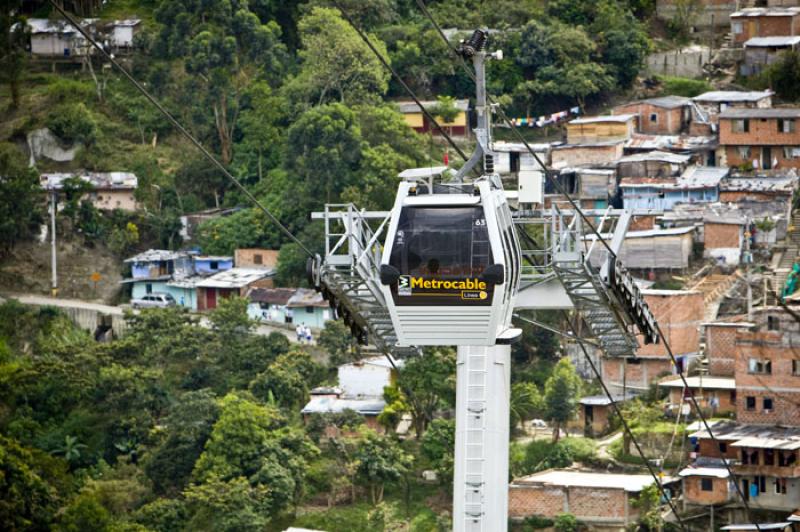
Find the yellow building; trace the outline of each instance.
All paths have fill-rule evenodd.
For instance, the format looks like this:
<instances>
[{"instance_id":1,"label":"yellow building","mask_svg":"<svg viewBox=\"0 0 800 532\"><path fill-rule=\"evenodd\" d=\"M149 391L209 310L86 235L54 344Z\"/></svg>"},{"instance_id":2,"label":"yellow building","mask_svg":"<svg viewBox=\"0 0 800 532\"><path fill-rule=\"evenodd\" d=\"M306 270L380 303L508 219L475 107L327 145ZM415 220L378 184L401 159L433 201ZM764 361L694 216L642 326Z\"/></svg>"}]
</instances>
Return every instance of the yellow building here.
<instances>
[{"instance_id":1,"label":"yellow building","mask_svg":"<svg viewBox=\"0 0 800 532\"><path fill-rule=\"evenodd\" d=\"M431 132L438 135L436 128L428 119L417 104L412 101L401 101L396 103L400 111L404 116L407 124L412 128L419 133ZM452 122L443 122L437 118L437 122L446 129L447 133L453 136L459 136L466 137L469 133L469 120L468 116L469 106L469 100L455 100L455 106L459 113ZM422 106L429 112L438 105L438 101L421 101Z\"/></svg>"}]
</instances>

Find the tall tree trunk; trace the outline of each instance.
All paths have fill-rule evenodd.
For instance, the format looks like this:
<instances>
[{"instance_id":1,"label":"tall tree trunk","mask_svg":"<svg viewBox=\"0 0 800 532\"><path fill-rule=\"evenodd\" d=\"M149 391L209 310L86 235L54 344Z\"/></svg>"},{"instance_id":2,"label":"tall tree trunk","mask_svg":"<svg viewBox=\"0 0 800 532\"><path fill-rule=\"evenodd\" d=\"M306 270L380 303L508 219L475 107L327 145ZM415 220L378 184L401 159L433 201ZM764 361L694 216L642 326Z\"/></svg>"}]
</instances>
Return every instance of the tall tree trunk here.
<instances>
[{"instance_id":1,"label":"tall tree trunk","mask_svg":"<svg viewBox=\"0 0 800 532\"><path fill-rule=\"evenodd\" d=\"M554 420L553 431L553 437L552 439L553 443L557 443L559 441L560 437L560 432L561 422L557 420Z\"/></svg>"}]
</instances>

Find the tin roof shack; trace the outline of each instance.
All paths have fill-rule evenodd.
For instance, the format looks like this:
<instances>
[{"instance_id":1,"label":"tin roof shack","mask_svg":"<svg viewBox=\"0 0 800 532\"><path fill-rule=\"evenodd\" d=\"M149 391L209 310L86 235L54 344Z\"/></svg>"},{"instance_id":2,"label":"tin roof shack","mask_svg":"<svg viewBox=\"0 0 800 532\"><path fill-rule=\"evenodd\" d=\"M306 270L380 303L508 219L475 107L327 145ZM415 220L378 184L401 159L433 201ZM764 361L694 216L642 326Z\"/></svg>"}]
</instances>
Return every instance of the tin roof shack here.
<instances>
[{"instance_id":1,"label":"tin roof shack","mask_svg":"<svg viewBox=\"0 0 800 532\"><path fill-rule=\"evenodd\" d=\"M779 37L759 37L753 38L744 43L744 63L740 65L740 74L744 76L756 75L762 72L766 66L770 65L778 60L781 54L788 51L796 51L800 43L800 36L783 36Z\"/></svg>"},{"instance_id":2,"label":"tin roof shack","mask_svg":"<svg viewBox=\"0 0 800 532\"><path fill-rule=\"evenodd\" d=\"M331 310L328 302L324 300L321 294L311 289L299 288L286 304L288 316L292 318L291 322L308 326L313 328L322 329L326 321L332 319L331 314Z\"/></svg>"},{"instance_id":3,"label":"tin roof shack","mask_svg":"<svg viewBox=\"0 0 800 532\"><path fill-rule=\"evenodd\" d=\"M800 108L774 108L772 109L729 109L720 114L720 156L722 163L726 165L768 170L775 168L800 168L800 130L796 127L800 116Z\"/></svg>"},{"instance_id":4,"label":"tin roof shack","mask_svg":"<svg viewBox=\"0 0 800 532\"><path fill-rule=\"evenodd\" d=\"M649 271L658 270L683 270L689 267L689 260L692 252L694 227L679 227L677 228L663 229L657 228L638 231L629 231L626 235L619 257L628 269ZM596 244L589 259L594 266L599 267L605 263L606 249ZM585 240L592 242L596 239L595 235L587 235Z\"/></svg>"},{"instance_id":5,"label":"tin roof shack","mask_svg":"<svg viewBox=\"0 0 800 532\"><path fill-rule=\"evenodd\" d=\"M620 114L616 115L595 116L575 119L566 124L567 144L591 144L622 141L630 139L636 129L636 122L637 116L633 114Z\"/></svg>"},{"instance_id":6,"label":"tin roof shack","mask_svg":"<svg viewBox=\"0 0 800 532\"><path fill-rule=\"evenodd\" d=\"M744 233L746 220L743 215L733 212L724 214L707 214L704 218L704 249L703 256L715 259L719 265L739 266L744 242Z\"/></svg>"},{"instance_id":7,"label":"tin roof shack","mask_svg":"<svg viewBox=\"0 0 800 532\"><path fill-rule=\"evenodd\" d=\"M131 298L138 299L150 293L169 293L179 305L195 310L197 306L195 284L199 280L194 274L192 258L189 252L151 249L123 261L131 267L131 277L122 281L122 283L131 285Z\"/></svg>"},{"instance_id":8,"label":"tin roof shack","mask_svg":"<svg viewBox=\"0 0 800 532\"><path fill-rule=\"evenodd\" d=\"M682 489L685 505L701 505L705 507L733 502L736 498L737 494L729 478L729 474L723 463L720 461L712 466L701 466L693 465L682 470L677 474L682 480Z\"/></svg>"},{"instance_id":9,"label":"tin roof shack","mask_svg":"<svg viewBox=\"0 0 800 532\"><path fill-rule=\"evenodd\" d=\"M65 179L78 178L91 185L92 189L82 199L89 200L95 208L102 210L109 210L118 209L130 212L136 211L138 207L135 197L135 193L138 187L138 179L136 175L130 172L83 172L79 173L46 173L40 175L40 184L45 190L54 191L63 190Z\"/></svg>"},{"instance_id":10,"label":"tin roof shack","mask_svg":"<svg viewBox=\"0 0 800 532\"><path fill-rule=\"evenodd\" d=\"M551 154L552 167L559 170L570 167L601 165L605 163L612 163L622 157L624 152L624 141L622 140L592 143L570 144L562 144L553 146Z\"/></svg>"},{"instance_id":11,"label":"tin roof shack","mask_svg":"<svg viewBox=\"0 0 800 532\"><path fill-rule=\"evenodd\" d=\"M234 267L233 257L229 256L207 256L197 255L193 257L193 266L196 274L203 276L212 275L219 272L229 270Z\"/></svg>"},{"instance_id":12,"label":"tin roof shack","mask_svg":"<svg viewBox=\"0 0 800 532\"><path fill-rule=\"evenodd\" d=\"M532 171L540 172L541 168L539 164L530 153L525 145L521 143L508 142L502 141L495 141L492 147L495 154L494 167L496 172L502 175L514 175L519 172ZM529 144L532 149L546 165L550 163L550 156L551 144Z\"/></svg>"},{"instance_id":13,"label":"tin roof shack","mask_svg":"<svg viewBox=\"0 0 800 532\"><path fill-rule=\"evenodd\" d=\"M560 192L563 190L579 203L580 207L598 209L607 207L611 199L616 193L616 171L612 168L603 168L599 166L595 167L571 167L563 168L558 174L544 182L545 202L546 207L555 202L566 202L566 197ZM553 181L559 183L560 189L556 187Z\"/></svg>"},{"instance_id":14,"label":"tin roof shack","mask_svg":"<svg viewBox=\"0 0 800 532\"><path fill-rule=\"evenodd\" d=\"M288 323L286 313L286 306L289 300L295 293L297 289L291 288L256 288L249 289L247 296L249 301L248 308L248 314L252 320L267 321L277 323Z\"/></svg>"},{"instance_id":15,"label":"tin roof shack","mask_svg":"<svg viewBox=\"0 0 800 532\"><path fill-rule=\"evenodd\" d=\"M747 41L756 37L793 36L800 34L800 7L774 7L770 8L759 7L741 9L730 16L732 43L741 46Z\"/></svg>"},{"instance_id":16,"label":"tin roof shack","mask_svg":"<svg viewBox=\"0 0 800 532\"><path fill-rule=\"evenodd\" d=\"M620 105L613 108L612 114L632 114L637 116L637 133L664 135L677 135L687 129L691 116L689 107L691 99L679 96L663 96Z\"/></svg>"},{"instance_id":17,"label":"tin roof shack","mask_svg":"<svg viewBox=\"0 0 800 532\"><path fill-rule=\"evenodd\" d=\"M412 101L401 101L396 103L399 110L404 116L406 123L413 129L419 133L425 133L430 132L435 135L439 134L438 130L428 119L417 104ZM455 100L455 106L458 112L455 118L450 122L445 122L437 117L437 122L452 136L468 137L469 133L469 121L468 117L469 107L469 99ZM429 112L433 111L438 105L439 101L421 101L422 107Z\"/></svg>"},{"instance_id":18,"label":"tin roof shack","mask_svg":"<svg viewBox=\"0 0 800 532\"><path fill-rule=\"evenodd\" d=\"M135 36L142 30L141 20L136 18L121 20L115 20L110 24L109 39L110 44L119 50L124 50L132 48Z\"/></svg>"},{"instance_id":19,"label":"tin roof shack","mask_svg":"<svg viewBox=\"0 0 800 532\"><path fill-rule=\"evenodd\" d=\"M653 178L647 177L636 177L622 178L619 183L619 187L625 208L630 209L641 208L669 211L682 203L712 203L719 200L719 188L721 180L729 174L729 169L724 167L710 167L690 166L678 177Z\"/></svg>"},{"instance_id":20,"label":"tin roof shack","mask_svg":"<svg viewBox=\"0 0 800 532\"><path fill-rule=\"evenodd\" d=\"M662 178L678 176L685 171L690 161L691 156L655 150L648 152L629 155L622 158L617 161L617 174L619 178L636 177Z\"/></svg>"},{"instance_id":21,"label":"tin roof shack","mask_svg":"<svg viewBox=\"0 0 800 532\"><path fill-rule=\"evenodd\" d=\"M691 360L698 356L699 346L699 325L702 321L704 306L703 296L700 291L680 290L658 290L648 289L642 291L646 302L653 313L669 343L678 363L678 367L674 369L663 343L646 345L639 339L640 346L635 357L621 358L604 358L602 362L602 374L613 393L622 393L624 374L625 386L626 390L646 391L651 383L666 375L672 374L676 371L685 372Z\"/></svg>"},{"instance_id":22,"label":"tin roof shack","mask_svg":"<svg viewBox=\"0 0 800 532\"><path fill-rule=\"evenodd\" d=\"M636 133L625 143L624 150L626 154L631 154L655 151L663 151L685 155L691 155L691 162L702 165L716 166L716 151L718 144L716 136L711 134L710 131L703 134L679 135L655 135ZM692 125L697 123L693 121Z\"/></svg>"},{"instance_id":23,"label":"tin roof shack","mask_svg":"<svg viewBox=\"0 0 800 532\"><path fill-rule=\"evenodd\" d=\"M724 203L769 203L776 202L782 204L782 208L776 211L786 215L790 215L791 198L798 185L798 178L796 172L792 169L783 175L769 176L764 175L750 176L737 173L725 178L720 184L720 201Z\"/></svg>"},{"instance_id":24,"label":"tin roof shack","mask_svg":"<svg viewBox=\"0 0 800 532\"><path fill-rule=\"evenodd\" d=\"M765 424L777 424L800 427L800 372L800 324L790 315L780 307L763 307L754 309L753 320L755 327L744 330L737 330L735 345L736 360L735 365L735 378L741 395L737 410L737 419L742 423Z\"/></svg>"},{"instance_id":25,"label":"tin roof shack","mask_svg":"<svg viewBox=\"0 0 800 532\"><path fill-rule=\"evenodd\" d=\"M612 396L613 401L609 399L606 395L589 396L581 398L579 402L578 417L577 421L568 423L570 425L583 430L584 436L591 438L598 437L606 433L610 430L610 418L615 413L613 403L621 403L636 397L636 395L630 393L625 397L621 394Z\"/></svg>"},{"instance_id":26,"label":"tin roof shack","mask_svg":"<svg viewBox=\"0 0 800 532\"><path fill-rule=\"evenodd\" d=\"M712 131L719 122L719 114L730 108L740 109L771 108L773 92L769 90L763 91L712 91L696 96L692 100L696 105L699 112L712 126Z\"/></svg>"},{"instance_id":27,"label":"tin roof shack","mask_svg":"<svg viewBox=\"0 0 800 532\"><path fill-rule=\"evenodd\" d=\"M26 21L30 30L31 38L31 54L36 57L59 58L70 58L82 56L89 52L89 47L83 37L77 30L64 20L54 20L39 18L30 18ZM83 19L80 23L82 27L91 30L97 19Z\"/></svg>"},{"instance_id":28,"label":"tin roof shack","mask_svg":"<svg viewBox=\"0 0 800 532\"><path fill-rule=\"evenodd\" d=\"M274 275L274 271L263 269L233 268L216 274L197 283L197 292L198 310L202 311L216 308L219 300L233 296L244 296L250 287L257 287L259 283Z\"/></svg>"},{"instance_id":29,"label":"tin roof shack","mask_svg":"<svg viewBox=\"0 0 800 532\"><path fill-rule=\"evenodd\" d=\"M736 337L738 332L746 330L754 326L752 323L739 319L732 321L737 318L731 318L727 321L710 322L702 324L705 336L705 349L704 353L708 361L710 375L718 377L733 377L735 373L736 347Z\"/></svg>"},{"instance_id":30,"label":"tin roof shack","mask_svg":"<svg viewBox=\"0 0 800 532\"><path fill-rule=\"evenodd\" d=\"M385 407L383 396L384 388L391 385L397 377L396 370L385 356L377 356L339 366L337 372L338 388L319 388L312 390L310 400L301 411L305 421L313 414L340 413L346 410L352 410L364 416L366 425L383 433L383 428L377 421L377 417ZM333 425L326 428L326 436L331 437L339 435L339 430ZM402 367L402 361L394 361L395 366Z\"/></svg>"},{"instance_id":31,"label":"tin roof shack","mask_svg":"<svg viewBox=\"0 0 800 532\"><path fill-rule=\"evenodd\" d=\"M668 401L668 409L676 414L679 410L682 415L692 414L692 406L689 398L692 393L706 415L715 416L722 416L736 413L736 384L735 379L728 377L704 376L696 376L686 377L689 390L685 390L681 378L668 378L660 382L659 386L668 390L669 394Z\"/></svg>"},{"instance_id":32,"label":"tin roof shack","mask_svg":"<svg viewBox=\"0 0 800 532\"><path fill-rule=\"evenodd\" d=\"M638 511L634 503L643 489L653 483L652 475L613 474L593 471L576 471L561 469L551 469L513 480L509 487L509 517L517 521L533 516L553 518L562 513L571 513L581 522L591 527L606 530L620 530L637 521ZM673 484L677 479L666 477L661 481L665 484Z\"/></svg>"}]
</instances>

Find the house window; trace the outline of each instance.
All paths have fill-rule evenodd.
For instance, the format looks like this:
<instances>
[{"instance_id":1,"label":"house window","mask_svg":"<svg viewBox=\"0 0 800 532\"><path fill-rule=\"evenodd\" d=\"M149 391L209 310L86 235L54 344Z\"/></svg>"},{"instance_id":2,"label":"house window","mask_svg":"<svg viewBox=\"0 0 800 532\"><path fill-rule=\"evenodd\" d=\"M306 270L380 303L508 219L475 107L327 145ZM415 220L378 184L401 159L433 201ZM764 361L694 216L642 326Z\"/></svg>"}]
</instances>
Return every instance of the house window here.
<instances>
[{"instance_id":1,"label":"house window","mask_svg":"<svg viewBox=\"0 0 800 532\"><path fill-rule=\"evenodd\" d=\"M732 132L737 133L742 133L749 132L749 119L737 119L732 121Z\"/></svg>"},{"instance_id":2,"label":"house window","mask_svg":"<svg viewBox=\"0 0 800 532\"><path fill-rule=\"evenodd\" d=\"M766 360L751 358L748 363L748 373L755 374L771 374L771 361L767 359Z\"/></svg>"},{"instance_id":3,"label":"house window","mask_svg":"<svg viewBox=\"0 0 800 532\"><path fill-rule=\"evenodd\" d=\"M750 146L740 146L738 147L737 148L737 152L738 156L742 159L750 159L751 155L751 150Z\"/></svg>"},{"instance_id":4,"label":"house window","mask_svg":"<svg viewBox=\"0 0 800 532\"><path fill-rule=\"evenodd\" d=\"M764 460L763 465L767 466L771 466L775 464L775 450L771 449L764 449L763 452Z\"/></svg>"},{"instance_id":5,"label":"house window","mask_svg":"<svg viewBox=\"0 0 800 532\"><path fill-rule=\"evenodd\" d=\"M312 314L314 313L314 307L312 306L307 306L305 310L306 310L307 313Z\"/></svg>"},{"instance_id":6,"label":"house window","mask_svg":"<svg viewBox=\"0 0 800 532\"><path fill-rule=\"evenodd\" d=\"M641 363L641 359L640 358L636 358L632 357L626 359L627 364L638 365L642 364Z\"/></svg>"},{"instance_id":7,"label":"house window","mask_svg":"<svg viewBox=\"0 0 800 532\"><path fill-rule=\"evenodd\" d=\"M152 285L151 283L147 283L145 286L146 292L148 294L152 293Z\"/></svg>"},{"instance_id":8,"label":"house window","mask_svg":"<svg viewBox=\"0 0 800 532\"><path fill-rule=\"evenodd\" d=\"M791 133L795 132L796 128L794 119L778 119L777 123L778 125L778 133Z\"/></svg>"},{"instance_id":9,"label":"house window","mask_svg":"<svg viewBox=\"0 0 800 532\"><path fill-rule=\"evenodd\" d=\"M214 270L218 269L219 266L218 261L210 261L210 269Z\"/></svg>"},{"instance_id":10,"label":"house window","mask_svg":"<svg viewBox=\"0 0 800 532\"><path fill-rule=\"evenodd\" d=\"M254 254L253 259L254 264L259 265L263 264L263 258L261 254Z\"/></svg>"},{"instance_id":11,"label":"house window","mask_svg":"<svg viewBox=\"0 0 800 532\"><path fill-rule=\"evenodd\" d=\"M743 33L743 23L741 22L733 22L732 25L732 33L735 34L739 34Z\"/></svg>"},{"instance_id":12,"label":"house window","mask_svg":"<svg viewBox=\"0 0 800 532\"><path fill-rule=\"evenodd\" d=\"M658 117L657 113L651 113L650 116L650 122L655 123L659 122L658 121Z\"/></svg>"},{"instance_id":13,"label":"house window","mask_svg":"<svg viewBox=\"0 0 800 532\"><path fill-rule=\"evenodd\" d=\"M756 407L756 398L754 397L746 397L746 410L750 411L754 411Z\"/></svg>"},{"instance_id":14,"label":"house window","mask_svg":"<svg viewBox=\"0 0 800 532\"><path fill-rule=\"evenodd\" d=\"M793 159L795 156L795 148L791 146L784 146L783 149L783 158L788 160L789 159Z\"/></svg>"},{"instance_id":15,"label":"house window","mask_svg":"<svg viewBox=\"0 0 800 532\"><path fill-rule=\"evenodd\" d=\"M704 491L713 491L713 480L709 478L701 478L701 490Z\"/></svg>"},{"instance_id":16,"label":"house window","mask_svg":"<svg viewBox=\"0 0 800 532\"><path fill-rule=\"evenodd\" d=\"M774 484L775 494L780 494L785 495L787 492L787 484L785 478L775 478Z\"/></svg>"},{"instance_id":17,"label":"house window","mask_svg":"<svg viewBox=\"0 0 800 532\"><path fill-rule=\"evenodd\" d=\"M776 316L768 316L767 321L767 327L769 331L779 331L780 329L780 321L778 317Z\"/></svg>"},{"instance_id":18,"label":"house window","mask_svg":"<svg viewBox=\"0 0 800 532\"><path fill-rule=\"evenodd\" d=\"M774 399L765 397L764 399L763 397L763 408L765 412L771 412L773 409L773 400Z\"/></svg>"},{"instance_id":19,"label":"house window","mask_svg":"<svg viewBox=\"0 0 800 532\"><path fill-rule=\"evenodd\" d=\"M794 359L796 360L792 360L792 375L796 376L800 376L800 360Z\"/></svg>"},{"instance_id":20,"label":"house window","mask_svg":"<svg viewBox=\"0 0 800 532\"><path fill-rule=\"evenodd\" d=\"M727 444L722 442L719 442L719 447L720 453L724 454L725 453L727 452Z\"/></svg>"}]
</instances>

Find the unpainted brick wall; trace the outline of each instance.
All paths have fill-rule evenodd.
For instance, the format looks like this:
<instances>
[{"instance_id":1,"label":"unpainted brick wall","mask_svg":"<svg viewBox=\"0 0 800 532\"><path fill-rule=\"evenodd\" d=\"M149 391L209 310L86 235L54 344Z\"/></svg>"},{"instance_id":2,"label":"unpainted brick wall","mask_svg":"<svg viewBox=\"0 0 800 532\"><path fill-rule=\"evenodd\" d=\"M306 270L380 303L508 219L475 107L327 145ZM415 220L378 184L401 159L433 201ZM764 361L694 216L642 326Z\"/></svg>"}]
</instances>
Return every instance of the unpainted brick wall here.
<instances>
[{"instance_id":1,"label":"unpainted brick wall","mask_svg":"<svg viewBox=\"0 0 800 532\"><path fill-rule=\"evenodd\" d=\"M696 476L692 476L683 478L683 489L685 498L687 503L692 504L704 505L725 503L729 498L729 484L727 479L711 477L712 483L712 491L702 491L702 477Z\"/></svg>"},{"instance_id":2,"label":"unpainted brick wall","mask_svg":"<svg viewBox=\"0 0 800 532\"><path fill-rule=\"evenodd\" d=\"M711 375L716 376L733 377L735 373L736 347L736 338L737 328L729 326L707 325L705 328L706 344L706 348L705 352L709 360L709 371Z\"/></svg>"},{"instance_id":3,"label":"unpainted brick wall","mask_svg":"<svg viewBox=\"0 0 800 532\"><path fill-rule=\"evenodd\" d=\"M741 237L743 230L743 226L734 224L727 224L706 222L704 225L704 247L707 249L732 248L739 248L741 244Z\"/></svg>"},{"instance_id":4,"label":"unpainted brick wall","mask_svg":"<svg viewBox=\"0 0 800 532\"><path fill-rule=\"evenodd\" d=\"M555 488L532 485L530 486L510 486L509 491L509 517L526 517L536 515L547 517L554 517L561 513L565 512L566 492L560 488Z\"/></svg>"},{"instance_id":5,"label":"unpainted brick wall","mask_svg":"<svg viewBox=\"0 0 800 532\"><path fill-rule=\"evenodd\" d=\"M699 292L676 292L663 295L644 292L644 297L666 337L675 356L698 353L699 347L699 328L702 321L704 308L703 295ZM644 345L642 337L639 337L640 347L637 353L640 356L668 356L663 342L655 344Z\"/></svg>"}]
</instances>

